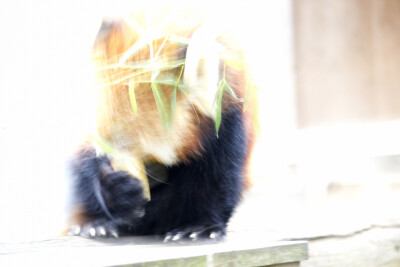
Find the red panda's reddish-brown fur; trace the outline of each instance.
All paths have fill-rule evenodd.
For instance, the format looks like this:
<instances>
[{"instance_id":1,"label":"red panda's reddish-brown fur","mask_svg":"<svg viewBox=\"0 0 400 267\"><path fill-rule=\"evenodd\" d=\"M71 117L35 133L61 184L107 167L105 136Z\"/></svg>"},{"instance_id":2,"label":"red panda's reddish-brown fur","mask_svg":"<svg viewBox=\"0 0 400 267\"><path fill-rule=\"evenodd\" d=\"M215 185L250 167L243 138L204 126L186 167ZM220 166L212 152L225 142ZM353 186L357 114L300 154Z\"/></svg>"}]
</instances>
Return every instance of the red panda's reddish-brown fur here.
<instances>
[{"instance_id":1,"label":"red panda's reddish-brown fur","mask_svg":"<svg viewBox=\"0 0 400 267\"><path fill-rule=\"evenodd\" d=\"M183 231L211 234L214 230L223 236L228 221L244 186L250 186L249 167L251 151L254 144L254 97L247 97L247 109L243 112L243 103L225 91L222 100L222 113L220 133L218 137L215 128L215 103L214 96L217 91L217 84L223 77L239 99L245 99L251 80L244 52L234 34L224 27L211 27L205 16L185 10L154 9L149 18L145 12L137 11L123 17L104 22L94 46L93 55L98 81L96 92L97 103L96 130L99 138L130 157L146 163L154 161L168 169L168 183L151 188L151 201L146 204L144 219L134 218L131 209L136 212L143 201L137 193L128 173L121 172L115 159L109 155L101 155L91 152L91 148L81 150L75 162L74 172L77 177L77 194L80 201L79 215L86 214L90 219L81 225L86 228L86 235L96 229L99 215L102 219L98 225L110 228L107 235L120 229L126 222L127 217L131 219L134 226L130 225L133 233L146 234L176 234ZM152 55L171 60L185 59L189 50L197 44L190 43L187 47L168 41L168 36L173 35L192 40L199 31L207 32L195 38L211 38L209 50L216 47L217 65L213 65L213 51L204 51L204 58L200 54L195 70L195 79L188 68L179 67L163 72L175 77L182 76L184 86L193 85L197 88L186 88L184 93L177 89L175 109L170 127L166 129L161 118L150 83L137 83L138 79L151 81L151 72L135 76L136 70L122 66L121 61L125 64L149 61ZM165 33L148 45L144 44L133 56L126 56L128 52L149 29L158 29ZM137 115L132 109L129 87L133 80L137 107ZM171 99L173 91L172 86L160 86L166 100ZM126 206L114 206L122 200L132 205L132 209ZM219 77L212 89L204 85L213 84L213 76ZM165 222L155 222L157 211ZM171 109L170 101L164 101L166 111ZM117 183L126 184L124 188L114 189ZM113 173L105 173L104 169L113 169ZM191 206L198 214L192 214Z\"/></svg>"},{"instance_id":2,"label":"red panda's reddish-brown fur","mask_svg":"<svg viewBox=\"0 0 400 267\"><path fill-rule=\"evenodd\" d=\"M97 128L100 137L112 144L116 142L112 139L116 132L109 130L115 127L114 117L118 117L118 127L125 127L124 133L119 138L123 140L130 140L134 146L135 142L161 140L167 137L177 151L177 161L185 161L194 154L198 154L201 147L199 136L200 129L196 126L201 116L196 108L196 103L187 104L187 99L179 90L177 96L177 106L172 133L167 134L161 121L152 90L149 84L141 84L139 89L135 90L135 94L138 107L138 114L134 115L131 109L127 86L133 71L126 68L101 69L111 65L116 65L121 58L140 38L140 33L130 25L128 20L120 19L113 22L114 27L110 29L108 36L101 37L94 48L93 59L98 69L99 84L98 91L99 104ZM245 54L235 36L227 29L218 36L217 41L224 49L220 54L221 64L227 64L225 73L227 82L239 98L245 99L251 77L247 71ZM176 18L169 24L174 24L174 28L168 24L164 25L164 29L173 29L167 34L174 34L181 37L190 38L195 31L204 23L204 17L194 13L183 14L174 12L182 17ZM249 135L248 146L250 151L254 141L253 103L249 103L244 113L246 129ZM136 62L150 59L150 46L145 46L127 62ZM160 54L171 54L172 58L178 58L177 44L169 42L163 46ZM226 105L242 105L244 104L225 93L223 113ZM129 16L139 25L145 25L145 15L135 12ZM130 151L134 154L138 154L149 159L163 161L154 155L140 151ZM164 40L164 36L153 42L153 50L157 52ZM171 88L164 88L165 99L171 99ZM165 23L160 16L169 17L160 11L157 16L160 24ZM228 64L233 61L237 64L234 67ZM142 140L134 140L133 136ZM246 100L251 102L251 97ZM173 70L176 76L177 70ZM215 129L207 129L212 132ZM147 79L151 79L150 74Z\"/></svg>"}]
</instances>

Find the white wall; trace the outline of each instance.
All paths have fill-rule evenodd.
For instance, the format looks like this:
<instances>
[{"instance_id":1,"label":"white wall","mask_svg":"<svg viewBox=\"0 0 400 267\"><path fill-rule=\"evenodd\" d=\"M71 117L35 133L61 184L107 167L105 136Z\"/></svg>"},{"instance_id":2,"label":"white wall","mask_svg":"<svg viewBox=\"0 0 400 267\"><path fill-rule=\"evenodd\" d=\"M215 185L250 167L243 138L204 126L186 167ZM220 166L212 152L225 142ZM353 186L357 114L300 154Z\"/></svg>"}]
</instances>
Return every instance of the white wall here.
<instances>
[{"instance_id":1,"label":"white wall","mask_svg":"<svg viewBox=\"0 0 400 267\"><path fill-rule=\"evenodd\" d=\"M0 2L0 206L0 241L9 241L37 239L53 236L58 232L65 219L67 205L68 185L65 172L65 163L87 124L85 108L86 103L85 93L91 84L88 61L90 48L100 22L101 14L115 7L114 1L63 1L43 0L39 1L18 0ZM236 27L242 30L254 68L255 80L262 89L260 93L260 122L263 134L255 156L255 163L262 167L258 173L262 176L266 174L264 166L274 173L281 172L286 163L287 138L294 124L293 103L293 85L291 43L291 9L289 0L282 1L251 1L241 2ZM235 11L231 1L210 2L201 3L221 13L221 17Z\"/></svg>"}]
</instances>

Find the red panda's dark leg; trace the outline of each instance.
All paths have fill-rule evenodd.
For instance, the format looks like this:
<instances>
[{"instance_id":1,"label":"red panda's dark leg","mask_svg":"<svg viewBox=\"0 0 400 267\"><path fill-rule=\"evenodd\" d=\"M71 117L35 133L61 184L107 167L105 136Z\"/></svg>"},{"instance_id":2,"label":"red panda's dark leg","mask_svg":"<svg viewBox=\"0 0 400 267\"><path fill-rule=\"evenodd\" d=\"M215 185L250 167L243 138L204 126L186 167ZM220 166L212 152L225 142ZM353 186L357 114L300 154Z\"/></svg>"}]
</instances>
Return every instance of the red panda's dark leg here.
<instances>
[{"instance_id":1,"label":"red panda's dark leg","mask_svg":"<svg viewBox=\"0 0 400 267\"><path fill-rule=\"evenodd\" d=\"M245 162L247 154L246 135L243 124L243 115L241 110L233 110L223 116L218 138L213 130L204 134L202 142L203 150L202 155L194 158L187 163L183 163L168 168L169 176L168 184L161 184L151 190L152 200L146 205L146 213L136 229L137 234L166 234L166 240L176 241L182 238L196 239L197 237L218 238L225 235L227 223L239 201L243 186L243 175ZM207 119L201 127L214 129L214 123Z\"/></svg>"}]
</instances>

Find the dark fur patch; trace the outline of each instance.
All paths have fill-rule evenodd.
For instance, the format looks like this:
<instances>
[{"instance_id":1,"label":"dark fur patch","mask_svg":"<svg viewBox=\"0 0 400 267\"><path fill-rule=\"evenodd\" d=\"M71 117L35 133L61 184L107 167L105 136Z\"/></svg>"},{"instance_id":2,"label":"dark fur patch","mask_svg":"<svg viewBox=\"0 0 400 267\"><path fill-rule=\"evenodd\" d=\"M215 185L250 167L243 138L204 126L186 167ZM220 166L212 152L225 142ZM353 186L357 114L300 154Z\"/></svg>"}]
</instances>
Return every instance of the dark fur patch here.
<instances>
[{"instance_id":1,"label":"dark fur patch","mask_svg":"<svg viewBox=\"0 0 400 267\"><path fill-rule=\"evenodd\" d=\"M214 123L211 119L202 118L199 126L201 135L201 155L196 155L186 162L167 168L168 183L159 184L151 189L151 200L145 204L145 213L143 217L134 216L136 210L144 205L141 184L124 172L110 172L102 170L102 164L110 165L106 158L97 158L93 150L82 151L74 164L76 179L76 193L79 204L88 215L97 219L112 220L116 218L122 229L132 234L142 235L151 234L166 234L172 231L178 232L187 229L201 229L216 228L224 235L227 223L239 201L243 186L243 175L247 152L247 138L244 128L243 115L240 108L234 107L223 115L222 122L219 132L219 137L215 135ZM112 217L108 217L96 194L95 181L99 181L101 194L104 198L104 202Z\"/></svg>"},{"instance_id":2,"label":"dark fur patch","mask_svg":"<svg viewBox=\"0 0 400 267\"><path fill-rule=\"evenodd\" d=\"M86 146L81 152L75 161L72 167L76 178L75 183L75 192L77 204L87 216L93 219L99 219L118 220L127 223L133 222L140 216L146 202L143 193L143 189L140 180L134 178L124 171L113 171L111 167L110 162L106 157L97 157L94 149Z\"/></svg>"}]
</instances>

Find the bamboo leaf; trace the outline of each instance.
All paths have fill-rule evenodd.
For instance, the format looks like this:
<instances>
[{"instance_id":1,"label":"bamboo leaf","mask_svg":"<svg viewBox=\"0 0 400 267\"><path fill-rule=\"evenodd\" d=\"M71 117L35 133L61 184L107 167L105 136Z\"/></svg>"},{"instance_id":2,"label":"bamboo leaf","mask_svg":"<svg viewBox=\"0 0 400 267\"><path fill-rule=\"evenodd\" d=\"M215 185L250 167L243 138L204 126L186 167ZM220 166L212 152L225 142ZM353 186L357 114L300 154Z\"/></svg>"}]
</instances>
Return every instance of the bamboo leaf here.
<instances>
[{"instance_id":1,"label":"bamboo leaf","mask_svg":"<svg viewBox=\"0 0 400 267\"><path fill-rule=\"evenodd\" d=\"M122 163L123 164L122 169L126 169L132 176L142 181L144 194L148 201L150 201L151 197L149 183L147 175L145 171L145 167L142 161L134 158L132 157L126 156L121 159Z\"/></svg>"},{"instance_id":2,"label":"bamboo leaf","mask_svg":"<svg viewBox=\"0 0 400 267\"><path fill-rule=\"evenodd\" d=\"M181 83L177 84L177 82L172 79L167 79L165 80L154 80L156 81L142 80L136 81L136 83L155 83L161 85L165 85L169 86L176 87L181 90L185 89L184 88L184 85Z\"/></svg>"},{"instance_id":3,"label":"bamboo leaf","mask_svg":"<svg viewBox=\"0 0 400 267\"><path fill-rule=\"evenodd\" d=\"M168 40L169 40L173 42L185 45L188 45L190 41L190 39L185 37L178 36L173 34L170 35Z\"/></svg>"},{"instance_id":4,"label":"bamboo leaf","mask_svg":"<svg viewBox=\"0 0 400 267\"><path fill-rule=\"evenodd\" d=\"M136 98L135 97L134 84L136 83L132 80L129 81L128 89L130 100L132 110L135 116L136 115L138 114Z\"/></svg>"},{"instance_id":5,"label":"bamboo leaf","mask_svg":"<svg viewBox=\"0 0 400 267\"><path fill-rule=\"evenodd\" d=\"M233 97L237 100L241 102L245 101L241 98L237 97L234 91L233 90L226 81L224 81L224 85L227 92Z\"/></svg>"},{"instance_id":6,"label":"bamboo leaf","mask_svg":"<svg viewBox=\"0 0 400 267\"><path fill-rule=\"evenodd\" d=\"M92 135L88 135L88 139L93 142L97 144L105 153L111 155L115 155L117 153L115 149L107 142L106 141L99 138L97 138Z\"/></svg>"},{"instance_id":7,"label":"bamboo leaf","mask_svg":"<svg viewBox=\"0 0 400 267\"><path fill-rule=\"evenodd\" d=\"M175 61L169 62L168 61L158 65L158 63L154 64L150 64L147 66L142 65L142 66L137 65L133 64L132 68L136 68L140 70L130 73L120 78L116 79L111 82L101 82L99 86L100 87L106 87L111 85L118 84L125 82L130 79L137 77L150 72L159 72L171 69L173 69L180 66L184 66L185 62L185 60L179 60ZM126 63L121 65L122 68L129 68L129 64ZM153 79L152 81L148 81L150 82L154 82ZM181 85L180 88L182 87Z\"/></svg>"},{"instance_id":8,"label":"bamboo leaf","mask_svg":"<svg viewBox=\"0 0 400 267\"><path fill-rule=\"evenodd\" d=\"M100 138L97 138L92 135L88 135L88 139L92 142L96 144L107 154L113 157L114 161L114 167L118 170L125 170L129 172L133 177L138 179L142 181L144 186L144 194L149 201L151 199L149 185L147 176L145 170L144 172L144 167L143 162L115 149L106 141Z\"/></svg>"},{"instance_id":9,"label":"bamboo leaf","mask_svg":"<svg viewBox=\"0 0 400 267\"><path fill-rule=\"evenodd\" d=\"M184 89L184 85L180 83L184 68L184 65L183 67L182 65L181 70L176 83L176 88L180 89L182 92L183 92L185 88ZM182 87L181 89L179 88Z\"/></svg>"},{"instance_id":10,"label":"bamboo leaf","mask_svg":"<svg viewBox=\"0 0 400 267\"><path fill-rule=\"evenodd\" d=\"M128 59L132 57L138 52L142 49L148 44L148 40L147 39L142 37L129 48L123 55L120 59L119 62L119 64L121 64L125 63Z\"/></svg>"},{"instance_id":11,"label":"bamboo leaf","mask_svg":"<svg viewBox=\"0 0 400 267\"><path fill-rule=\"evenodd\" d=\"M217 100L215 124L216 134L218 138L218 134L221 123L221 119L222 115L221 113L222 107L222 98L224 86L224 80L221 80L218 87L216 100Z\"/></svg>"},{"instance_id":12,"label":"bamboo leaf","mask_svg":"<svg viewBox=\"0 0 400 267\"><path fill-rule=\"evenodd\" d=\"M181 66L185 64L185 59L173 60L160 59L153 62L150 60L131 62L127 62L119 65L118 67L122 68L137 69L147 69L145 70L150 71L165 70L175 68ZM115 67L116 66L111 66L107 68Z\"/></svg>"},{"instance_id":13,"label":"bamboo leaf","mask_svg":"<svg viewBox=\"0 0 400 267\"><path fill-rule=\"evenodd\" d=\"M154 83L151 83L151 86L153 94L157 107L160 118L165 128L168 129L169 127L169 125L168 114L164 104L164 100L165 98L157 83L156 82L152 82Z\"/></svg>"},{"instance_id":14,"label":"bamboo leaf","mask_svg":"<svg viewBox=\"0 0 400 267\"><path fill-rule=\"evenodd\" d=\"M158 64L157 62L148 68L151 71L160 71L172 69L183 65L185 64L185 60L183 59L184 60L179 60L162 62Z\"/></svg>"},{"instance_id":15,"label":"bamboo leaf","mask_svg":"<svg viewBox=\"0 0 400 267\"><path fill-rule=\"evenodd\" d=\"M135 30L142 36L146 34L146 30L134 19L133 20L131 16L124 16L124 20L127 21L128 25L132 27Z\"/></svg>"},{"instance_id":16,"label":"bamboo leaf","mask_svg":"<svg viewBox=\"0 0 400 267\"><path fill-rule=\"evenodd\" d=\"M169 125L173 125L173 121L176 107L176 100L177 88L176 86L173 90L173 92L171 98L171 107L170 118Z\"/></svg>"},{"instance_id":17,"label":"bamboo leaf","mask_svg":"<svg viewBox=\"0 0 400 267\"><path fill-rule=\"evenodd\" d=\"M239 60L236 59L231 57L232 58L226 58L225 60L226 64L238 70L244 70L245 68L245 64Z\"/></svg>"},{"instance_id":18,"label":"bamboo leaf","mask_svg":"<svg viewBox=\"0 0 400 267\"><path fill-rule=\"evenodd\" d=\"M180 85L180 81L183 71L183 67L182 65L180 73L174 87L173 92L171 98L171 106L170 121L170 125L172 125L176 107L176 99L177 91ZM171 80L173 80L172 78Z\"/></svg>"},{"instance_id":19,"label":"bamboo leaf","mask_svg":"<svg viewBox=\"0 0 400 267\"><path fill-rule=\"evenodd\" d=\"M157 55L155 55L153 60L156 60L158 57L166 42L168 38L168 34L164 39L164 40L162 44L158 50L156 54Z\"/></svg>"},{"instance_id":20,"label":"bamboo leaf","mask_svg":"<svg viewBox=\"0 0 400 267\"><path fill-rule=\"evenodd\" d=\"M163 35L160 33L153 34L155 33L151 34L145 34L130 47L119 60L119 64L121 64L125 63L128 59L132 57L146 46L150 44L152 44L153 41L158 39L162 37Z\"/></svg>"}]
</instances>

